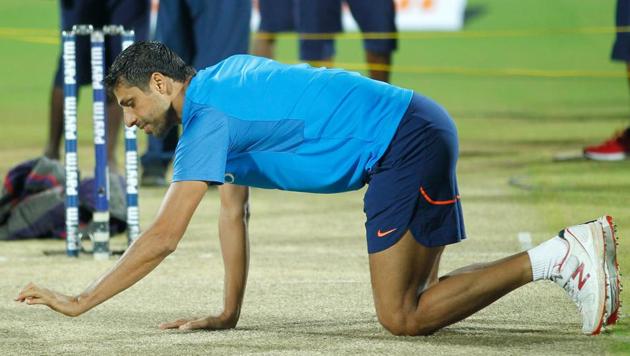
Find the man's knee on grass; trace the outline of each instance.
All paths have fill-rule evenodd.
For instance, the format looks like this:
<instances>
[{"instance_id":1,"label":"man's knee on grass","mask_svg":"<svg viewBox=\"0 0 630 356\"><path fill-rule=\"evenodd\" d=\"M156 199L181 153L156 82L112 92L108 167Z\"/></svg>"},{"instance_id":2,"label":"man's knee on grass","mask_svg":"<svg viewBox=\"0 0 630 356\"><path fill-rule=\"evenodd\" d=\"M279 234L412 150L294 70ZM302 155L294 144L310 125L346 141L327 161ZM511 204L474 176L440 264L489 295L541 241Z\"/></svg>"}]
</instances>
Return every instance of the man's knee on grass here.
<instances>
[{"instance_id":1,"label":"man's knee on grass","mask_svg":"<svg viewBox=\"0 0 630 356\"><path fill-rule=\"evenodd\" d=\"M425 323L415 315L414 311L408 311L398 310L393 312L377 312L378 320L384 328L394 335L399 336L424 336L431 335L440 328L438 327L432 326Z\"/></svg>"}]
</instances>

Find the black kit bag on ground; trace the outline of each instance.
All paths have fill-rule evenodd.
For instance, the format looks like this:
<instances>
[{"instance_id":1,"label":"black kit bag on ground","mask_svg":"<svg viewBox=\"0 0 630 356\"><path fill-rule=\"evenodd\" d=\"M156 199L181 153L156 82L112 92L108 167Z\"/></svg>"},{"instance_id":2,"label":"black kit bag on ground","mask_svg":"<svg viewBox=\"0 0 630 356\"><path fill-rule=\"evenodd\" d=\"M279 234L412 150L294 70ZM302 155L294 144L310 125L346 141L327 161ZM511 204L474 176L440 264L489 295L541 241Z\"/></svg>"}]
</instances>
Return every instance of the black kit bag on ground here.
<instances>
[{"instance_id":1,"label":"black kit bag on ground","mask_svg":"<svg viewBox=\"0 0 630 356\"><path fill-rule=\"evenodd\" d=\"M65 214L64 201L65 174L63 165L58 161L40 157L20 164L9 171L4 181L0 197L0 240L10 240L47 237L60 238L65 238ZM126 231L126 215L124 179L120 175L110 174L110 231L112 235ZM93 177L80 181L79 194L80 205L79 209L80 221L84 230L89 228L95 204L94 190L95 185Z\"/></svg>"}]
</instances>

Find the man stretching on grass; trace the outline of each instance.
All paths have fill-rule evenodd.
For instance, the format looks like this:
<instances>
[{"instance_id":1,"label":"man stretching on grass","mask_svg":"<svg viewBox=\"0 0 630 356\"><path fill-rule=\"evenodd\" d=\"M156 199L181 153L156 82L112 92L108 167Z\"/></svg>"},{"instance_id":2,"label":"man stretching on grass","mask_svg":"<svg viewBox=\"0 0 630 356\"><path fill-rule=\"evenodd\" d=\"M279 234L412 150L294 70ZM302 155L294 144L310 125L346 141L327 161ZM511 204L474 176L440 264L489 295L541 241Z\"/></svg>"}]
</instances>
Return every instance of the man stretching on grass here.
<instances>
[{"instance_id":1,"label":"man stretching on grass","mask_svg":"<svg viewBox=\"0 0 630 356\"><path fill-rule=\"evenodd\" d=\"M239 318L248 272L248 186L307 192L331 193L355 190L369 184L364 200L371 280L377 316L383 326L395 335L426 335L469 316L520 286L536 280L553 280L568 292L581 310L584 334L599 334L603 325L616 323L619 305L619 283L614 230L610 216L562 230L559 235L532 249L494 262L469 266L438 278L440 257L446 245L465 239L460 201L455 172L458 149L456 128L446 111L434 101L412 92L337 69L312 68L307 65L288 66L266 59L244 55L234 56L197 73L164 45L153 42L136 42L117 57L105 81L125 111L125 122L158 136L180 122L184 130L176 151L173 180L154 222L110 269L83 292L70 297L29 283L15 299L28 304L43 304L65 315L78 316L138 282L175 250L209 184L218 184L221 199L219 234L225 267L225 295L222 313L199 319L183 319L159 325L164 329L234 329Z\"/></svg>"}]
</instances>

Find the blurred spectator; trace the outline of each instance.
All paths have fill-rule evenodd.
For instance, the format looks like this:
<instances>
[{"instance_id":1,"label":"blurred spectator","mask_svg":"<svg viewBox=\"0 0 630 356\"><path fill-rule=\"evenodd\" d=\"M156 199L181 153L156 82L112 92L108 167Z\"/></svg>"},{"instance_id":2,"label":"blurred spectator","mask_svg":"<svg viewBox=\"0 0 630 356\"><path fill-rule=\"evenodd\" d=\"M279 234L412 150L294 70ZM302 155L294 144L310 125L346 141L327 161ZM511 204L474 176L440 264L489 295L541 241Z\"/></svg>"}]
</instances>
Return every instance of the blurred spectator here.
<instances>
[{"instance_id":1,"label":"blurred spectator","mask_svg":"<svg viewBox=\"0 0 630 356\"><path fill-rule=\"evenodd\" d=\"M335 51L333 38L316 38L320 35L327 37L342 31L341 16L342 4L347 3L353 16L364 33L388 33L395 37L396 31L395 22L395 8L392 0L376 0L368 2L357 0L322 0L313 1L309 0L258 0L261 19L259 33L256 37L253 48L253 54L270 58L274 57L276 37L277 32L296 31L307 35L305 39L300 39L300 59L318 65L331 66ZM391 55L397 46L397 38L364 40L367 62L376 67L370 69L370 77L382 81L389 81L391 60Z\"/></svg>"},{"instance_id":2,"label":"blurred spectator","mask_svg":"<svg viewBox=\"0 0 630 356\"><path fill-rule=\"evenodd\" d=\"M274 58L275 54L276 33L283 32L295 31L296 27L295 23L296 15L296 0L258 0L258 7L260 15L260 23L258 33L255 37L252 51L254 55L270 58Z\"/></svg>"},{"instance_id":3,"label":"blurred spectator","mask_svg":"<svg viewBox=\"0 0 630 356\"><path fill-rule=\"evenodd\" d=\"M97 28L112 24L121 25L128 29L134 29L138 40L146 40L148 30L149 6L148 0L110 0L106 1L98 0L61 0L60 4L61 30L71 30L73 25L84 24L90 24ZM63 95L63 63L60 57L51 92L48 139L45 149L44 155L49 158L58 160L60 156L60 147L62 135L64 130ZM117 165L115 151L122 120L122 111L116 101L107 99L107 112L109 121L108 134L108 153L110 169L115 170ZM90 47L89 36L77 36L76 58L77 62L77 85L91 84ZM106 39L106 67L110 65L121 50L120 36L108 37Z\"/></svg>"},{"instance_id":4,"label":"blurred spectator","mask_svg":"<svg viewBox=\"0 0 630 356\"><path fill-rule=\"evenodd\" d=\"M622 61L626 63L626 69L628 76L628 84L630 88L630 33L628 29L630 25L630 0L617 0L616 21L617 33L611 56L612 60ZM584 149L584 157L595 160L611 161L624 160L630 153L630 127L626 127L623 131L616 133L613 137L598 145L589 146Z\"/></svg>"},{"instance_id":5,"label":"blurred spectator","mask_svg":"<svg viewBox=\"0 0 630 356\"><path fill-rule=\"evenodd\" d=\"M384 33L391 34L395 38L381 39L364 39L364 46L366 53L366 59L369 65L374 66L369 70L370 78L378 80L388 82L390 75L391 56L397 45L395 19L395 9L393 0L345 0L353 16L363 33ZM311 34L332 34L342 31L341 16L342 0L298 0L298 25L300 33ZM316 62L324 62L323 64L328 65L326 62L332 62L335 52L333 39L302 40L300 47L300 55L302 60Z\"/></svg>"},{"instance_id":6,"label":"blurred spectator","mask_svg":"<svg viewBox=\"0 0 630 356\"><path fill-rule=\"evenodd\" d=\"M215 64L231 55L247 53L249 44L251 8L251 0L160 0L159 4L156 33L156 39L174 50L185 62L189 63L199 70ZM163 186L167 184L165 174L174 154L178 139L177 126L161 138L149 136L147 152L141 158L143 169L141 184L145 186Z\"/></svg>"}]
</instances>

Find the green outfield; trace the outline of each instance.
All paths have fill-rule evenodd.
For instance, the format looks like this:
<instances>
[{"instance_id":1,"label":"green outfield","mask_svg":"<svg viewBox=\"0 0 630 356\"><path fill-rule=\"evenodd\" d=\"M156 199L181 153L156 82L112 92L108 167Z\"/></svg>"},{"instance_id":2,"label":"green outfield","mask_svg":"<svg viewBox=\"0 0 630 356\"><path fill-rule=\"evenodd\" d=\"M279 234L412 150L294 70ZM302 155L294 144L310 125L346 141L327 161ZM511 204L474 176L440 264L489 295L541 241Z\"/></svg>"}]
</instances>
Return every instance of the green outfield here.
<instances>
[{"instance_id":1,"label":"green outfield","mask_svg":"<svg viewBox=\"0 0 630 356\"><path fill-rule=\"evenodd\" d=\"M235 330L224 332L167 333L156 328L159 322L215 312L221 307L223 272L217 233L218 193L210 190L177 251L152 274L136 286L79 318L71 319L37 307L28 307L12 302L19 288L30 281L70 293L77 293L114 262L96 262L87 257L77 260L42 255L44 249L64 249L61 241L52 240L0 243L0 354L148 354L295 354L420 353L443 354L630 354L630 320L623 313L619 325L597 337L581 336L579 312L562 290L550 283L528 284L476 315L426 338L393 337L380 327L374 314L363 231L362 191L330 196L258 190L252 191L251 246L251 272L240 322ZM578 152L584 145L600 141L630 123L629 93L623 65L609 60L614 28L614 0L469 0L469 17L462 33L403 33L395 59L392 83L419 91L443 103L456 120L461 141L458 173L468 240L446 250L441 273L476 262L493 260L522 250L516 234L529 231L535 243L548 239L563 227L607 214L615 216L621 238L619 256L622 272L630 272L630 162L553 161L556 154ZM0 174L3 178L10 166L42 153L48 125L47 118L50 85L58 54L57 1L11 0L0 3ZM92 168L90 90L81 91L79 138L80 165L87 176ZM363 63L361 43L352 34L337 41L339 65L360 69ZM142 226L148 226L158 208L163 189L143 189L140 196ZM279 42L279 61L296 62L295 38L288 36ZM125 244L123 236L112 239L116 247Z\"/></svg>"}]
</instances>

